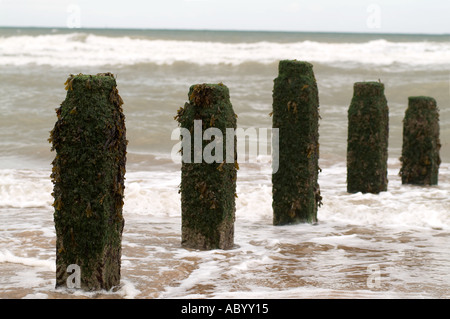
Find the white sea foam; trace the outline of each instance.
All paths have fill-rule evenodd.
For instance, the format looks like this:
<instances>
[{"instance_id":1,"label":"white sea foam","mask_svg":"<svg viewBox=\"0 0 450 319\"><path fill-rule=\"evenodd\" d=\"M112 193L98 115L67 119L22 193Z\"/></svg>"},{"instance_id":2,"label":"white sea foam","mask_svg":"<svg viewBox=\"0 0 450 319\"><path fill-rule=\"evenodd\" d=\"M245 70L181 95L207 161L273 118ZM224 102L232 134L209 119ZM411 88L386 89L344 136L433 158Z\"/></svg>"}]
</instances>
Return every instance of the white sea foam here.
<instances>
[{"instance_id":1,"label":"white sea foam","mask_svg":"<svg viewBox=\"0 0 450 319\"><path fill-rule=\"evenodd\" d=\"M450 42L392 42L382 39L359 43L327 43L312 41L306 41L286 43L280 43L264 41L253 43L232 43L171 40L161 40L125 37L112 37L102 36L86 33L30 36L12 36L0 38L0 65L25 65L30 64L60 66L73 66L133 65L143 63L152 63L160 65L178 62L185 62L203 65L220 64L228 64L237 65L248 62L254 62L267 64L282 59L295 59L323 63L344 63L350 66L356 64L362 64L386 66L397 64L438 69L450 65Z\"/></svg>"},{"instance_id":2,"label":"white sea foam","mask_svg":"<svg viewBox=\"0 0 450 319\"><path fill-rule=\"evenodd\" d=\"M48 295L44 293L31 293L33 294L29 294L22 298L25 299L48 299Z\"/></svg>"},{"instance_id":3,"label":"white sea foam","mask_svg":"<svg viewBox=\"0 0 450 319\"><path fill-rule=\"evenodd\" d=\"M346 163L323 165L319 180L324 204L318 211L319 225L272 226L271 167L261 168L256 165L242 165L238 172L235 233L235 248L229 251L199 251L180 248L181 207L178 187L180 180L180 170L150 169L146 171L128 171L126 181L124 214L126 222L123 239L123 276L119 290L101 294L129 298L270 298L423 298L447 296L449 287L447 241L450 228L450 163L441 164L439 186L426 187L402 185L398 175L398 160L389 160L389 191L378 194L347 194L346 189ZM55 271L52 214L51 202L48 197L51 186L47 172L0 170L4 196L0 198L0 211L3 217L0 241L4 248L0 249L0 268L14 270L12 278L4 278L1 284L9 289L33 288L24 298L45 298L54 293L54 276L47 275ZM373 266L380 268L383 291L367 287L368 269ZM173 278L162 290L149 289L155 280L166 281ZM63 294L92 298L93 294L80 291L59 291ZM22 194L31 191L36 198L27 203ZM10 184L24 191L9 192ZM37 209L32 207L36 202L46 207ZM422 284L435 288L422 291ZM155 270L150 278L145 274ZM12 205L15 200L25 202Z\"/></svg>"},{"instance_id":4,"label":"white sea foam","mask_svg":"<svg viewBox=\"0 0 450 319\"><path fill-rule=\"evenodd\" d=\"M450 229L450 164L441 163L439 185L428 187L402 185L398 173L398 163L390 162L388 191L378 194L346 193L346 163L335 164L324 168L319 175L319 182L323 199L323 206L319 208L318 217L320 221L336 221L360 224L403 226ZM128 214L158 217L156 218L179 217L181 213L180 198L178 191L181 175L179 171L159 171L155 167L155 171L131 171L126 173L124 212ZM236 220L270 223L272 218L271 173L269 165L256 166L258 165L243 164L238 174L236 208ZM52 192L52 184L47 171L16 170L0 170L0 207L15 208L51 207L53 201Z\"/></svg>"},{"instance_id":5,"label":"white sea foam","mask_svg":"<svg viewBox=\"0 0 450 319\"><path fill-rule=\"evenodd\" d=\"M324 205L319 211L319 219L334 221L344 221L357 224L404 226L449 229L450 225L449 168L449 164L442 164L440 168L440 182L438 186L425 187L406 185L402 185L398 172L398 165L393 168L389 169L389 176L388 191L377 194L364 194L360 193L352 194L346 193L346 168L344 164L337 164L324 170L321 177L321 188Z\"/></svg>"},{"instance_id":6,"label":"white sea foam","mask_svg":"<svg viewBox=\"0 0 450 319\"><path fill-rule=\"evenodd\" d=\"M137 289L133 283L127 280L122 280L122 286L120 291L124 299L133 299L138 295L142 292L141 291Z\"/></svg>"},{"instance_id":7,"label":"white sea foam","mask_svg":"<svg viewBox=\"0 0 450 319\"><path fill-rule=\"evenodd\" d=\"M56 267L54 261L50 260L43 260L38 258L30 257L26 257L18 256L12 253L8 250L3 248L0 252L0 263L12 263L21 264L27 266L37 267L40 268L44 268L45 270L54 271L56 270Z\"/></svg>"},{"instance_id":8,"label":"white sea foam","mask_svg":"<svg viewBox=\"0 0 450 319\"><path fill-rule=\"evenodd\" d=\"M50 180L50 172L45 170L27 170L5 169L0 169L0 207L16 208L47 207L54 201L51 195L53 187Z\"/></svg>"}]
</instances>

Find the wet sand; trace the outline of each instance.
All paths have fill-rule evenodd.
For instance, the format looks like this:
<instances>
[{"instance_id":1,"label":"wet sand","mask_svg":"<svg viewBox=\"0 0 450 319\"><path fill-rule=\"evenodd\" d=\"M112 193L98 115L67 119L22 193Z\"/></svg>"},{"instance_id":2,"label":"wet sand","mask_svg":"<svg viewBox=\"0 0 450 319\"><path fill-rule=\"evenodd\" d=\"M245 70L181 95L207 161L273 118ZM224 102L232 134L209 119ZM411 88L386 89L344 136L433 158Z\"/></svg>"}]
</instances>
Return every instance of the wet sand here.
<instances>
[{"instance_id":1,"label":"wet sand","mask_svg":"<svg viewBox=\"0 0 450 319\"><path fill-rule=\"evenodd\" d=\"M448 282L448 271L449 256L441 247L442 242L450 240L450 233L444 230L430 230L428 236L434 237L434 243L410 231L388 234L386 229L374 227L326 225L336 231L324 237L312 238L308 241L302 241L306 231L321 235L321 225L313 226L306 225L275 227L267 224L253 225L245 224L237 226L236 248L229 250L197 251L182 248L180 244L180 222L128 216L123 237L122 270L121 286L109 292L86 292L68 289L54 289L54 255L55 239L47 236L38 230L28 231L8 229L15 233L12 239L21 245L9 250L12 255L0 264L1 279L0 298L257 298L448 298L450 294ZM43 226L51 228L51 211L40 210L40 217L48 216ZM297 231L300 237L297 243L291 239ZM262 234L273 234L270 238L257 236ZM283 236L290 239L283 243Z\"/></svg>"},{"instance_id":2,"label":"wet sand","mask_svg":"<svg viewBox=\"0 0 450 319\"><path fill-rule=\"evenodd\" d=\"M448 217L450 171L447 163L441 167L440 186L428 188L401 185L397 176L398 164L391 165L389 191L378 195L346 194L345 189L345 166L325 166L320 181L324 204L319 210L319 221L317 225L304 224L285 226L272 226L270 175L244 170L238 180L238 193L235 229L235 248L228 250L197 251L181 247L181 222L176 178L165 183L160 175L138 172L128 174L126 188L125 223L122 244L121 284L110 291L86 292L75 289L55 289L55 235L51 202L35 207L1 207L0 244L0 298L133 298L137 299L198 298L253 299L276 298L450 298L450 236ZM40 180L48 175L28 172L27 183L43 188L43 195L51 192L51 182ZM22 180L24 172L17 172ZM7 176L14 182L12 174Z\"/></svg>"}]
</instances>

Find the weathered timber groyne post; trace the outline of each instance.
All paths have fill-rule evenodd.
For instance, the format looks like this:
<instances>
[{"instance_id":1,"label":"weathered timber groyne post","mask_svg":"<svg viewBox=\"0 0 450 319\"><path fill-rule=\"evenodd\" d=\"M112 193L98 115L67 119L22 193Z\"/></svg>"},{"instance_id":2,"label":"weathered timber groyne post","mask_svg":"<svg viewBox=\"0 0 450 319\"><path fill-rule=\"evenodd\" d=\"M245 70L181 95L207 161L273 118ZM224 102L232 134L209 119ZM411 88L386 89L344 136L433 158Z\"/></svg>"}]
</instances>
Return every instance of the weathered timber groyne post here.
<instances>
[{"instance_id":1,"label":"weathered timber groyne post","mask_svg":"<svg viewBox=\"0 0 450 319\"><path fill-rule=\"evenodd\" d=\"M387 172L389 124L389 112L387 102L384 93L384 84L377 82L358 82L354 84L354 94L348 112L347 178L347 192L352 193L360 192L377 194L382 191L386 191L388 183Z\"/></svg>"},{"instance_id":2,"label":"weathered timber groyne post","mask_svg":"<svg viewBox=\"0 0 450 319\"><path fill-rule=\"evenodd\" d=\"M292 224L305 222L310 223L316 223L318 207L321 203L321 197L318 183L319 135L318 131L319 123L319 107L318 90L312 64L307 62L292 60L281 60L279 64L279 76L274 80L273 99L273 128L279 128L279 146L278 169L272 176L273 198L273 225L279 225Z\"/></svg>"},{"instance_id":3,"label":"weathered timber groyne post","mask_svg":"<svg viewBox=\"0 0 450 319\"><path fill-rule=\"evenodd\" d=\"M439 114L435 98L423 96L416 96L408 98L408 107L405 113L403 124L403 139L402 154L400 160L402 164L399 175L401 176L402 184L431 185L438 185L438 176L439 166L441 162L439 154L440 149L439 130Z\"/></svg>"},{"instance_id":4,"label":"weathered timber groyne post","mask_svg":"<svg viewBox=\"0 0 450 319\"><path fill-rule=\"evenodd\" d=\"M125 119L121 106L123 102L118 93L115 79L111 73L106 74L70 76L66 82L67 96L57 111L57 119L49 140L52 144L52 150L56 151L51 177L54 185L54 218L56 233L56 287L80 288L86 290L110 289L120 283L121 253L121 244L124 220L122 215L127 142L126 138ZM75 275L80 279L75 287L71 278Z\"/></svg>"},{"instance_id":5,"label":"weathered timber groyne post","mask_svg":"<svg viewBox=\"0 0 450 319\"><path fill-rule=\"evenodd\" d=\"M230 101L229 90L224 84L199 84L191 86L189 92L189 100L184 107L179 109L176 118L181 129L182 141L182 159L180 192L181 196L182 224L182 245L187 248L207 250L214 249L229 249L234 246L235 199L236 195L237 162L235 128L236 130L236 117Z\"/></svg>"}]
</instances>

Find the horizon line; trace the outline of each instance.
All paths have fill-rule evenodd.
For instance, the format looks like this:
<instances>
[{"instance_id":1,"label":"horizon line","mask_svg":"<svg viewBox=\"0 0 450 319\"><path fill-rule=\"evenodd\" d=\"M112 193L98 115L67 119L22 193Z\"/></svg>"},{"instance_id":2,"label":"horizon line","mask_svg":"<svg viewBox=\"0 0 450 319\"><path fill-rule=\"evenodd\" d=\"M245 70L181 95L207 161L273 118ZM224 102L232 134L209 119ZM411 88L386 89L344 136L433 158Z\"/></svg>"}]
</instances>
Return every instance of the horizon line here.
<instances>
[{"instance_id":1,"label":"horizon line","mask_svg":"<svg viewBox=\"0 0 450 319\"><path fill-rule=\"evenodd\" d=\"M396 32L392 31L376 32L350 31L316 31L294 30L268 30L260 29L262 30L252 29L219 29L197 28L148 28L126 27L88 27L70 28L66 26L4 26L0 25L0 28L7 29L44 29L83 30L119 30L142 31L185 31L208 32L242 32L255 33L259 32L274 33L311 33L334 34L350 34L373 35L411 35L434 36L450 36L450 33L416 33Z\"/></svg>"}]
</instances>

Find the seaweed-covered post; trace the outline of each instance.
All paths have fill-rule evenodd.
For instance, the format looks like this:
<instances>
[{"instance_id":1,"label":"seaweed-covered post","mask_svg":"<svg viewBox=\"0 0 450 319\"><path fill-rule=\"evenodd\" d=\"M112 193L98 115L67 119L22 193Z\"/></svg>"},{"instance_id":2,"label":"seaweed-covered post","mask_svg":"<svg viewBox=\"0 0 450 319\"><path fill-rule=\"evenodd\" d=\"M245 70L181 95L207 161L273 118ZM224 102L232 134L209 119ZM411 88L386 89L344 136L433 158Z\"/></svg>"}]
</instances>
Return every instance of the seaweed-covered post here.
<instances>
[{"instance_id":1,"label":"seaweed-covered post","mask_svg":"<svg viewBox=\"0 0 450 319\"><path fill-rule=\"evenodd\" d=\"M74 288L72 279L75 274L79 279L79 288L86 290L110 289L120 283L121 243L124 220L122 215L127 142L126 138L125 119L121 106L123 102L118 93L115 79L111 73L106 74L70 76L66 83L67 96L57 111L57 121L53 129L49 140L52 144L52 150L56 151L51 177L54 185L54 218L56 233L56 287Z\"/></svg>"},{"instance_id":2,"label":"seaweed-covered post","mask_svg":"<svg viewBox=\"0 0 450 319\"><path fill-rule=\"evenodd\" d=\"M199 84L191 86L189 92L189 102L185 103L184 108L179 108L176 118L181 128L182 142L182 159L180 192L181 196L182 224L182 243L184 247L204 250L217 249L231 249L234 244L234 228L237 167L236 140L235 132L236 126L236 117L230 101L228 88L220 82L219 84Z\"/></svg>"},{"instance_id":3,"label":"seaweed-covered post","mask_svg":"<svg viewBox=\"0 0 450 319\"><path fill-rule=\"evenodd\" d=\"M439 115L436 101L433 97L419 96L408 98L408 107L405 113L403 124L403 141L401 161L402 165L399 173L403 184L430 185L438 185L438 174L440 162L439 151L441 147L439 137Z\"/></svg>"},{"instance_id":4,"label":"seaweed-covered post","mask_svg":"<svg viewBox=\"0 0 450 319\"><path fill-rule=\"evenodd\" d=\"M377 194L382 191L386 191L388 182L387 175L388 143L389 128L388 126L389 118L387 101L384 94L384 84L377 82L358 82L354 84L354 94L348 112L348 134L347 157L347 192L352 193L360 192Z\"/></svg>"},{"instance_id":5,"label":"seaweed-covered post","mask_svg":"<svg viewBox=\"0 0 450 319\"><path fill-rule=\"evenodd\" d=\"M316 223L318 207L321 203L321 197L318 183L319 135L318 131L319 111L318 90L312 64L307 62L292 60L281 60L279 64L279 76L274 80L273 99L273 128L279 128L279 144L278 169L272 176L273 198L273 225L279 225L292 224L305 222Z\"/></svg>"}]
</instances>

